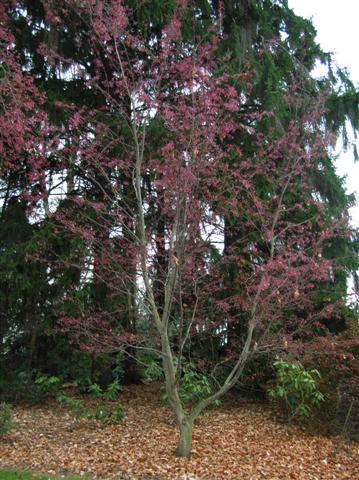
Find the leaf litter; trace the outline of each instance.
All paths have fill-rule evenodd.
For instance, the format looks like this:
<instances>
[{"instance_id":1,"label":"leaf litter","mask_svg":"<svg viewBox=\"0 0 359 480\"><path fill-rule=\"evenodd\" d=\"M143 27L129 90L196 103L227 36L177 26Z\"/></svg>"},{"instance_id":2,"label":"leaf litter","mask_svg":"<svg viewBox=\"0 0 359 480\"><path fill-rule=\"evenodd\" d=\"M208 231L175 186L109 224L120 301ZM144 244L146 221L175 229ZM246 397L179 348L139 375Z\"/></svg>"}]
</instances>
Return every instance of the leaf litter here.
<instances>
[{"instance_id":1,"label":"leaf litter","mask_svg":"<svg viewBox=\"0 0 359 480\"><path fill-rule=\"evenodd\" d=\"M326 480L359 479L359 443L346 443L338 438L310 434L299 426L282 424L276 420L271 407L262 403L241 401L234 395L228 397L221 407L210 410L201 415L194 428L192 456L188 459L174 457L178 433L171 410L161 402L161 390L158 384L126 387L119 397L119 402L126 407L125 421L114 425L107 425L88 419L75 420L71 412L54 401L39 407L14 407L14 419L18 428L4 436L0 443L0 467L24 469L47 474L88 476L93 479L142 480L207 480L223 479L254 480Z\"/></svg>"}]
</instances>

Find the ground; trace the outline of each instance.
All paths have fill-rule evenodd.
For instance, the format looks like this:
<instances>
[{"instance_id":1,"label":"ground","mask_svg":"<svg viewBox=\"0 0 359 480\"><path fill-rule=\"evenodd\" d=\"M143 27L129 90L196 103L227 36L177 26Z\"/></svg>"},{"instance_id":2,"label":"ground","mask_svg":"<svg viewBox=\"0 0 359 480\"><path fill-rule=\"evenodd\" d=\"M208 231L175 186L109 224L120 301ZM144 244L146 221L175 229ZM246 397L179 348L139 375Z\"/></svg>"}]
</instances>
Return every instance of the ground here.
<instances>
[{"instance_id":1,"label":"ground","mask_svg":"<svg viewBox=\"0 0 359 480\"><path fill-rule=\"evenodd\" d=\"M41 407L18 407L14 409L17 429L7 434L0 442L0 468L13 468L58 475L85 475L96 479L209 480L220 479L255 480L259 479L278 480L324 480L359 479L359 443L349 444L338 438L310 434L299 426L287 425L276 419L270 406L255 402L247 402L232 396L219 407L206 412L199 418L194 431L193 453L190 459L179 459L174 456L178 432L169 408L161 402L161 390L158 384L126 387L118 399L126 407L126 416L123 422L115 425L104 425L93 420L76 420L68 410L52 401Z\"/></svg>"}]
</instances>

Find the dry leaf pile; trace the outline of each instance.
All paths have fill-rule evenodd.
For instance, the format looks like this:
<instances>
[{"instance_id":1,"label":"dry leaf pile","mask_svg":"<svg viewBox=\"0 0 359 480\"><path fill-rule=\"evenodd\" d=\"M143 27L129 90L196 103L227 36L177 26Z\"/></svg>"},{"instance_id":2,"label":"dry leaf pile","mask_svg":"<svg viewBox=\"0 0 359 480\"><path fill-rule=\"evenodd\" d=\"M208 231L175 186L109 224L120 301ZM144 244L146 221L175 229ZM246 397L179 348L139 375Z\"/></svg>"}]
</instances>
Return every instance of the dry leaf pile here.
<instances>
[{"instance_id":1,"label":"dry leaf pile","mask_svg":"<svg viewBox=\"0 0 359 480\"><path fill-rule=\"evenodd\" d=\"M174 456L178 432L169 408L160 402L161 394L159 385L148 385L128 387L120 396L120 402L126 407L126 417L122 423L107 426L92 420L75 420L69 411L54 402L42 407L31 408L19 407L15 409L15 419L19 429L8 434L0 442L0 467L26 469L44 473L63 475L74 474L103 479L204 480L227 479L250 480L264 479L273 480L324 480L359 479L359 445L342 443L338 439L321 436L312 436L298 427L277 423L269 407L261 404L240 403L232 396L223 406L204 413L198 420L194 430L193 452L190 459L179 459Z\"/></svg>"}]
</instances>

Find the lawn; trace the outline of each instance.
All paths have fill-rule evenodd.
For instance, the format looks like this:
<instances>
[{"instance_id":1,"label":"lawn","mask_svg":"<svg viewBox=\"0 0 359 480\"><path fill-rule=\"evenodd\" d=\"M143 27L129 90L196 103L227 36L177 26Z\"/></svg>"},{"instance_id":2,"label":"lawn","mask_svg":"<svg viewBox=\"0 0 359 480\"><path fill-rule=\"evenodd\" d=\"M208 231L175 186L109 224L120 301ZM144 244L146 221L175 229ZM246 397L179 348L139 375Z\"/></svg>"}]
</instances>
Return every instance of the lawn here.
<instances>
[{"instance_id":1,"label":"lawn","mask_svg":"<svg viewBox=\"0 0 359 480\"><path fill-rule=\"evenodd\" d=\"M34 474L34 473L24 471L8 470L4 470L0 469L0 480L58 480L64 477L54 477L54 476ZM66 477L66 480L86 480L85 477Z\"/></svg>"}]
</instances>

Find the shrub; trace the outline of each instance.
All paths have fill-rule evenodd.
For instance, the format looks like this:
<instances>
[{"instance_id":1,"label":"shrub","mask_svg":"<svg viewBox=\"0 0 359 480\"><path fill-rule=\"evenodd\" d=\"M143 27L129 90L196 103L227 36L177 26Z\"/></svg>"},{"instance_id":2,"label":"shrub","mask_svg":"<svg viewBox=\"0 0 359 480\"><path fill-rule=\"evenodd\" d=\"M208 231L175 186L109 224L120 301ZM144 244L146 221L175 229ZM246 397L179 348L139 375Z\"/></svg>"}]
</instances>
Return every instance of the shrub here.
<instances>
[{"instance_id":1,"label":"shrub","mask_svg":"<svg viewBox=\"0 0 359 480\"><path fill-rule=\"evenodd\" d=\"M93 416L94 416L95 419L100 421L104 423L111 423L112 417L112 411L107 407L103 405L98 405Z\"/></svg>"},{"instance_id":2,"label":"shrub","mask_svg":"<svg viewBox=\"0 0 359 480\"><path fill-rule=\"evenodd\" d=\"M98 420L104 423L116 423L122 421L125 415L125 411L123 405L118 405L114 408L111 408L103 404L99 404L94 411L87 408L83 400L65 395L64 393L60 392L57 396L57 400L71 409L77 419L82 418L93 419Z\"/></svg>"},{"instance_id":3,"label":"shrub","mask_svg":"<svg viewBox=\"0 0 359 480\"><path fill-rule=\"evenodd\" d=\"M246 364L240 378L235 387L239 391L241 396L247 396L252 398L261 399L265 398L268 390L272 385L275 374L273 364L275 361L273 354L267 353L250 358Z\"/></svg>"},{"instance_id":4,"label":"shrub","mask_svg":"<svg viewBox=\"0 0 359 480\"><path fill-rule=\"evenodd\" d=\"M85 405L83 401L83 400L68 396L61 392L57 396L57 400L62 404L64 404L70 408L74 414L76 419L83 418L91 418L92 416L91 412Z\"/></svg>"},{"instance_id":5,"label":"shrub","mask_svg":"<svg viewBox=\"0 0 359 480\"><path fill-rule=\"evenodd\" d=\"M182 370L181 381L179 391L180 398L183 404L194 402L196 402L207 396L211 393L212 389L211 385L206 375L196 370L194 363L186 361L184 361L182 365ZM163 401L168 401L168 396L166 392L163 396Z\"/></svg>"},{"instance_id":6,"label":"shrub","mask_svg":"<svg viewBox=\"0 0 359 480\"><path fill-rule=\"evenodd\" d=\"M139 360L144 366L143 373L144 379L155 381L159 381L164 379L164 374L161 362L161 359L159 354L151 352L142 352L139 356Z\"/></svg>"},{"instance_id":7,"label":"shrub","mask_svg":"<svg viewBox=\"0 0 359 480\"><path fill-rule=\"evenodd\" d=\"M320 378L320 374L318 370L314 369L310 370L306 370L300 363L292 363L281 360L274 363L277 374L277 385L273 388L269 390L269 397L283 402L287 410L289 419L297 417L301 419L307 418L313 413L313 409L319 406L324 399L323 394L317 390L317 382Z\"/></svg>"},{"instance_id":8,"label":"shrub","mask_svg":"<svg viewBox=\"0 0 359 480\"><path fill-rule=\"evenodd\" d=\"M91 384L88 388L88 393L89 393L95 398L101 397L107 400L111 400L112 401L116 400L116 399L118 395L121 390L121 386L118 380L114 380L113 382L109 384L106 390L107 391L103 391L101 387L96 383Z\"/></svg>"},{"instance_id":9,"label":"shrub","mask_svg":"<svg viewBox=\"0 0 359 480\"><path fill-rule=\"evenodd\" d=\"M121 389L121 386L118 380L114 380L111 384L109 384L106 390L103 395L103 396L105 399L115 401Z\"/></svg>"},{"instance_id":10,"label":"shrub","mask_svg":"<svg viewBox=\"0 0 359 480\"><path fill-rule=\"evenodd\" d=\"M125 415L125 408L121 405L117 405L115 409L106 407L105 405L98 405L94 414L93 418L107 424L120 422L124 419Z\"/></svg>"},{"instance_id":11,"label":"shrub","mask_svg":"<svg viewBox=\"0 0 359 480\"><path fill-rule=\"evenodd\" d=\"M123 406L118 404L114 411L114 417L116 422L120 422L124 419L125 415L125 410Z\"/></svg>"},{"instance_id":12,"label":"shrub","mask_svg":"<svg viewBox=\"0 0 359 480\"><path fill-rule=\"evenodd\" d=\"M94 384L89 385L87 389L88 393L95 398L102 396L103 392L101 388L97 383L92 383Z\"/></svg>"},{"instance_id":13,"label":"shrub","mask_svg":"<svg viewBox=\"0 0 359 480\"><path fill-rule=\"evenodd\" d=\"M11 430L12 426L13 426L11 412L11 405L7 403L3 402L1 403L0 404L0 435L2 435L6 433Z\"/></svg>"},{"instance_id":14,"label":"shrub","mask_svg":"<svg viewBox=\"0 0 359 480\"><path fill-rule=\"evenodd\" d=\"M212 389L207 376L204 374L196 371L194 364L190 362L183 364L183 372L181 381L180 396L183 403L194 402L198 401L204 397L210 394Z\"/></svg>"},{"instance_id":15,"label":"shrub","mask_svg":"<svg viewBox=\"0 0 359 480\"><path fill-rule=\"evenodd\" d=\"M45 374L39 373L35 381L35 384L38 385L42 395L44 398L50 395L55 394L56 394L60 387L61 383L60 377Z\"/></svg>"},{"instance_id":16,"label":"shrub","mask_svg":"<svg viewBox=\"0 0 359 480\"><path fill-rule=\"evenodd\" d=\"M319 418L325 427L335 434L344 434L350 438L357 439L359 438L359 367L359 325L356 321L348 324L347 329L339 335L329 335L316 339L307 351L302 363L308 368L317 368L321 371L320 388L325 396L325 402L319 413Z\"/></svg>"},{"instance_id":17,"label":"shrub","mask_svg":"<svg viewBox=\"0 0 359 480\"><path fill-rule=\"evenodd\" d=\"M2 390L0 399L4 401L19 402L24 402L32 404L40 403L47 399L51 395L55 394L61 383L59 378L57 377L44 374L35 369L31 370L25 370L14 372L11 378L6 378L0 386Z\"/></svg>"}]
</instances>

